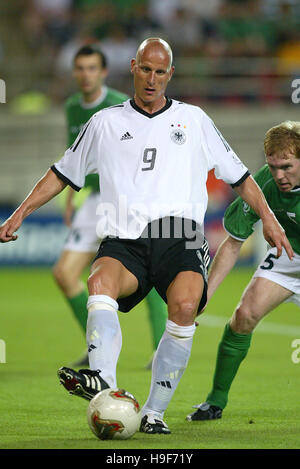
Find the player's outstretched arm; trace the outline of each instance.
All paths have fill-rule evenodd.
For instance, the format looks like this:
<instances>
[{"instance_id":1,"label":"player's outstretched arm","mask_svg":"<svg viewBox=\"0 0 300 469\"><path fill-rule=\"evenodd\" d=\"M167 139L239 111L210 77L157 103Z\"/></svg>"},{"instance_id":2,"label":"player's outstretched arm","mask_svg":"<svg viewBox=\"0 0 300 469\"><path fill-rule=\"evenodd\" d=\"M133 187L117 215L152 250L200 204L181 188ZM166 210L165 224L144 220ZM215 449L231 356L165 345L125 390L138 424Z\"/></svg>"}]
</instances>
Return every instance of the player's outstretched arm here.
<instances>
[{"instance_id":1,"label":"player's outstretched arm","mask_svg":"<svg viewBox=\"0 0 300 469\"><path fill-rule=\"evenodd\" d=\"M245 202L247 202L261 219L263 224L263 233L266 240L271 246L277 248L277 256L280 257L284 247L290 260L292 260L294 255L293 250L285 234L285 232L271 210L267 203L263 193L251 175L239 186L235 187L236 191Z\"/></svg>"},{"instance_id":2,"label":"player's outstretched arm","mask_svg":"<svg viewBox=\"0 0 300 469\"><path fill-rule=\"evenodd\" d=\"M208 302L218 287L222 282L231 270L235 264L239 256L240 250L243 242L235 239L228 235L220 245L214 257L209 271L208 278L208 283L207 300Z\"/></svg>"},{"instance_id":3,"label":"player's outstretched arm","mask_svg":"<svg viewBox=\"0 0 300 469\"><path fill-rule=\"evenodd\" d=\"M0 226L0 242L3 243L16 240L18 236L14 234L19 228L24 219L34 211L46 203L59 193L66 187L66 183L59 179L52 170L48 170L48 171L35 186L26 198L10 217Z\"/></svg>"}]
</instances>

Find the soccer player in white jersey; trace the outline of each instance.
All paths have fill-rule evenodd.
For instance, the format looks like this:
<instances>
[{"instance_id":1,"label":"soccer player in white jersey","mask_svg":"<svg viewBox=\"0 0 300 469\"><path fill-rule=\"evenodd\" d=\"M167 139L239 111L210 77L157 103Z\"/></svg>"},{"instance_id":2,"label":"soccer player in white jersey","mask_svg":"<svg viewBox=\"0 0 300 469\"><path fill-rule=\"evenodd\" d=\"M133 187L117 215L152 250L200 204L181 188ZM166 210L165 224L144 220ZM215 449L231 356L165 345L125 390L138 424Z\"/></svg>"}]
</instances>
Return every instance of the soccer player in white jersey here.
<instances>
[{"instance_id":1,"label":"soccer player in white jersey","mask_svg":"<svg viewBox=\"0 0 300 469\"><path fill-rule=\"evenodd\" d=\"M98 250L100 241L96 232L97 219L96 212L100 197L99 186L99 178L98 173L86 176L85 185L79 195L80 203L76 197L76 193L70 186L67 195L67 201L65 211L65 220L70 229L61 255L53 269L54 278L61 289L82 331L86 335L88 293L86 286L81 280L81 276L86 267L90 265ZM83 127L93 114L104 108L119 104L126 100L130 97L105 85L105 79L107 75L107 58L99 48L89 45L79 49L75 55L73 63L73 72L79 91L68 98L65 105L65 110L68 134L68 146L72 145ZM145 298L152 334L153 349L156 349L165 328L167 312L164 302L154 288ZM71 365L73 367L81 367L88 366L88 353L86 348L85 355ZM74 213L74 199L78 210Z\"/></svg>"},{"instance_id":2,"label":"soccer player in white jersey","mask_svg":"<svg viewBox=\"0 0 300 469\"><path fill-rule=\"evenodd\" d=\"M76 371L63 367L58 372L60 381L69 392L89 400L102 389L116 386L116 367L121 347L121 334L116 309L126 312L139 302L154 285L168 305L168 317L166 328L154 357L150 393L142 411L141 431L147 433L171 433L162 418L189 360L195 328L195 317L205 306L207 289L206 272L207 253L203 236L203 222L207 204L206 182L208 171L214 168L217 177L234 186L235 190L255 211L262 220L266 240L276 248L279 257L284 247L291 259L294 254L282 228L271 211L261 191L243 164L217 130L212 121L200 108L166 98L165 91L174 71L172 64L172 52L168 44L159 38L149 38L141 44L131 64L135 91L134 98L122 104L101 111L93 116L60 161L53 166L38 183L27 198L0 229L0 241L7 242L18 238L14 233L20 226L24 218L65 188L67 184L77 190L83 187L86 174L96 173L100 174L101 202L98 211L102 219L98 226L99 238L105 238L101 244L88 281L89 290L87 336L90 369Z\"/></svg>"}]
</instances>

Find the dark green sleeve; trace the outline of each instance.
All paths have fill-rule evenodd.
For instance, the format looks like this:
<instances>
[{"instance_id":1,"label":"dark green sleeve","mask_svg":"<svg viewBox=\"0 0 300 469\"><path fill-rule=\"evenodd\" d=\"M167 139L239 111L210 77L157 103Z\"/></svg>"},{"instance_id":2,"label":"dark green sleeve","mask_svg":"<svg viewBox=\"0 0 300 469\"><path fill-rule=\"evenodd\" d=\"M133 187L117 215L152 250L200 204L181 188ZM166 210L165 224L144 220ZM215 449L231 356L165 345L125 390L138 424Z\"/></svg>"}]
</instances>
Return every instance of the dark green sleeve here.
<instances>
[{"instance_id":1,"label":"dark green sleeve","mask_svg":"<svg viewBox=\"0 0 300 469\"><path fill-rule=\"evenodd\" d=\"M241 240L245 240L252 234L254 230L253 226L259 219L259 218L249 205L245 202L239 197L235 201L231 203L229 207L226 209L224 217L224 226L227 232L232 235L232 236Z\"/></svg>"},{"instance_id":2,"label":"dark green sleeve","mask_svg":"<svg viewBox=\"0 0 300 469\"><path fill-rule=\"evenodd\" d=\"M259 217L254 211L241 197L237 197L229 206L225 211L224 220L224 226L227 232L233 236L239 239L244 240L248 238L254 231L254 225L259 219ZM255 174L254 178L259 186L262 188L264 187L265 183L271 176L268 169L267 164Z\"/></svg>"}]
</instances>

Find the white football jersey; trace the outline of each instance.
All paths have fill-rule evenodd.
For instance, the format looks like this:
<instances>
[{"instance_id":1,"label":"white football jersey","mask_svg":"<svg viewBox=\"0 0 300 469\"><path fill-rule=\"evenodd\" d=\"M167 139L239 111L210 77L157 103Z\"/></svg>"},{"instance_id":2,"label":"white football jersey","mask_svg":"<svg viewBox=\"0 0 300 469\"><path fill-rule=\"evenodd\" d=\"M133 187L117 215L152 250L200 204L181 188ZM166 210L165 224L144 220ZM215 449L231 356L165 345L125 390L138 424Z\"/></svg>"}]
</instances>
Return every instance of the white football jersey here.
<instances>
[{"instance_id":1,"label":"white football jersey","mask_svg":"<svg viewBox=\"0 0 300 469\"><path fill-rule=\"evenodd\" d=\"M167 216L175 216L194 220L202 227L208 199L206 185L208 171L214 168L216 177L223 179L226 183L235 184L248 174L247 169L222 136L206 113L196 106L168 99L164 108L153 114L149 114L137 107L133 100L97 112L87 123L73 144L52 168L57 175L77 190L83 187L86 174L99 173L101 195L97 213L100 217L97 228L97 234L101 239L109 235L132 239L138 238L148 223L153 220Z\"/></svg>"}]
</instances>

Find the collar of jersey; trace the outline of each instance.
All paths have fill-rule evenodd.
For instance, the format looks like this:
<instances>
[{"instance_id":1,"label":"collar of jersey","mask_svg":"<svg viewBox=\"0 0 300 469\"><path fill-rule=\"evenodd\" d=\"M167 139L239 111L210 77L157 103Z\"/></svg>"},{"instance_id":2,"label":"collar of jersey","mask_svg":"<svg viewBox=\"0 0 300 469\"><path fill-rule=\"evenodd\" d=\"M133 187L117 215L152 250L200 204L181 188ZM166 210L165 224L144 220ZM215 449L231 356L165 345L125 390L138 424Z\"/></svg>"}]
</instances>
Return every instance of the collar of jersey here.
<instances>
[{"instance_id":1,"label":"collar of jersey","mask_svg":"<svg viewBox=\"0 0 300 469\"><path fill-rule=\"evenodd\" d=\"M172 100L167 97L166 98L166 103L164 107L158 111L152 114L147 112L142 109L135 103L134 99L131 99L130 102L131 105L136 111L149 118L153 118L162 113L168 109L169 109L172 104Z\"/></svg>"}]
</instances>

